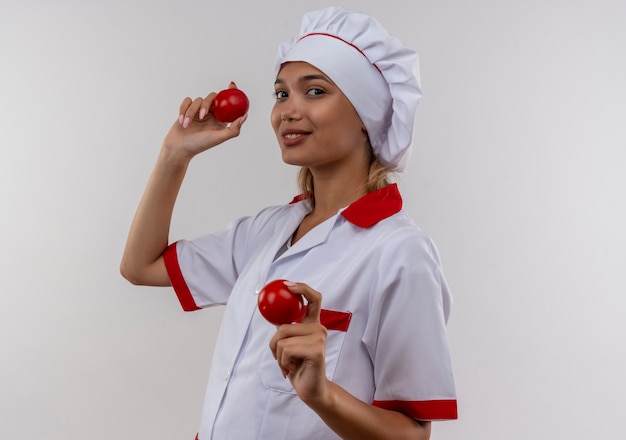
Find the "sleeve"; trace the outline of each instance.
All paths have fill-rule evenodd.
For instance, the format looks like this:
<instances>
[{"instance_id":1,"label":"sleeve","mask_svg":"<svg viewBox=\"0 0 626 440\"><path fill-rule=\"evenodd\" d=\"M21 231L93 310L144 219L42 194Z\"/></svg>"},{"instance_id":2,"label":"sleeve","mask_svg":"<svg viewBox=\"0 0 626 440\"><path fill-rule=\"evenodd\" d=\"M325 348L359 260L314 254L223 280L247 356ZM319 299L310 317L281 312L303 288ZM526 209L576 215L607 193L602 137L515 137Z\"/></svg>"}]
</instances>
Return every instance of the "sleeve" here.
<instances>
[{"instance_id":1,"label":"sleeve","mask_svg":"<svg viewBox=\"0 0 626 440\"><path fill-rule=\"evenodd\" d=\"M253 219L249 217L244 217L231 223L226 230L198 238L194 240L180 240L169 245L164 254L165 263L171 283L184 311L192 311L207 307L226 303L246 257L248 236L252 227Z\"/></svg>"},{"instance_id":2,"label":"sleeve","mask_svg":"<svg viewBox=\"0 0 626 440\"><path fill-rule=\"evenodd\" d=\"M415 240L402 240L397 246L391 246L383 260L376 285L377 292L365 337L373 355L375 390L373 405L403 413L417 420L444 420L457 418L457 407L455 387L447 336L446 326L451 304L451 295L442 273L437 250L428 237L419 237Z\"/></svg>"}]
</instances>

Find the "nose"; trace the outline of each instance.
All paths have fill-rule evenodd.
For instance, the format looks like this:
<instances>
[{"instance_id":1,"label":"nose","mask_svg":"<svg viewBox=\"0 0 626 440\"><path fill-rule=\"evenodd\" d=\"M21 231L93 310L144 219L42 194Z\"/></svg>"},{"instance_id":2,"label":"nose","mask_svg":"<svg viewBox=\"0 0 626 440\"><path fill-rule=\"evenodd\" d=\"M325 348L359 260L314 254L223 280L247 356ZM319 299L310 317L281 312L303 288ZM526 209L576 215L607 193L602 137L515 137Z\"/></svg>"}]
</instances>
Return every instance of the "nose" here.
<instances>
[{"instance_id":1,"label":"nose","mask_svg":"<svg viewBox=\"0 0 626 440\"><path fill-rule=\"evenodd\" d=\"M281 109L280 114L280 121L285 122L301 119L302 115L298 108L291 103L291 105L286 105Z\"/></svg>"}]
</instances>

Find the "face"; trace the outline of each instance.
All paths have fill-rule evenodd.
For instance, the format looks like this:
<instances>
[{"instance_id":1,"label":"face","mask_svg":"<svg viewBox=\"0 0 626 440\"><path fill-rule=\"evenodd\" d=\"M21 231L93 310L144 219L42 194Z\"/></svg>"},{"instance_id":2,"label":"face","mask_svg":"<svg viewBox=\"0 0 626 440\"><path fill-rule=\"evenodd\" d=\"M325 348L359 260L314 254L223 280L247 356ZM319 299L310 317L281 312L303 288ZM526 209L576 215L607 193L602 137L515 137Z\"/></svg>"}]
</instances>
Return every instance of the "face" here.
<instances>
[{"instance_id":1,"label":"face","mask_svg":"<svg viewBox=\"0 0 626 440\"><path fill-rule=\"evenodd\" d=\"M271 122L279 143L284 163L309 167L314 171L318 169L344 168L367 162L369 165L369 146L365 129L358 115L350 102L336 85L320 70L304 62L289 62L284 65L278 74L275 84L276 101L271 114Z\"/></svg>"}]
</instances>

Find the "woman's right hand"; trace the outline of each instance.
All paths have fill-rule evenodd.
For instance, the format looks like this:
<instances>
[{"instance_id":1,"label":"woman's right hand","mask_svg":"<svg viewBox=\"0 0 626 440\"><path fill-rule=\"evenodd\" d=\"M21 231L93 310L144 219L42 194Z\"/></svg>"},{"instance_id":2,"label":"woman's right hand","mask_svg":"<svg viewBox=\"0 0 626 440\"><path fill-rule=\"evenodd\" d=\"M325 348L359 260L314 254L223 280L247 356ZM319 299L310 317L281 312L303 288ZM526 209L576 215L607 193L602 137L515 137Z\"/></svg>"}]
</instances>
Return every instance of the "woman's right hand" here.
<instances>
[{"instance_id":1,"label":"woman's right hand","mask_svg":"<svg viewBox=\"0 0 626 440\"><path fill-rule=\"evenodd\" d=\"M178 120L173 124L165 138L163 146L170 153L178 156L180 154L188 159L217 145L231 138L238 136L242 125L247 118L247 114L228 124L222 122L216 119L212 111L212 104L217 94L213 92L203 98L192 99L188 97L184 99L180 106ZM231 82L228 88L236 88L235 84Z\"/></svg>"}]
</instances>

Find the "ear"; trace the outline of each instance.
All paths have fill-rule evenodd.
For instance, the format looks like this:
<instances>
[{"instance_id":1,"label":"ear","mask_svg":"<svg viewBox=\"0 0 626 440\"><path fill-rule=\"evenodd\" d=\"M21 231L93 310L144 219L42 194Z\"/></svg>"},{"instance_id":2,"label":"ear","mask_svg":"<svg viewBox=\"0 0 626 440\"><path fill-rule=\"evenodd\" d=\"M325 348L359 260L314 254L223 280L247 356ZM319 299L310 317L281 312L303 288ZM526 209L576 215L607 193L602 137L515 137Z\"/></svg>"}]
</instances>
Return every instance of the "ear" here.
<instances>
[{"instance_id":1,"label":"ear","mask_svg":"<svg viewBox=\"0 0 626 440\"><path fill-rule=\"evenodd\" d=\"M361 124L361 132L364 136L368 143L369 145L370 143L369 134L367 128L361 119L359 121Z\"/></svg>"}]
</instances>

